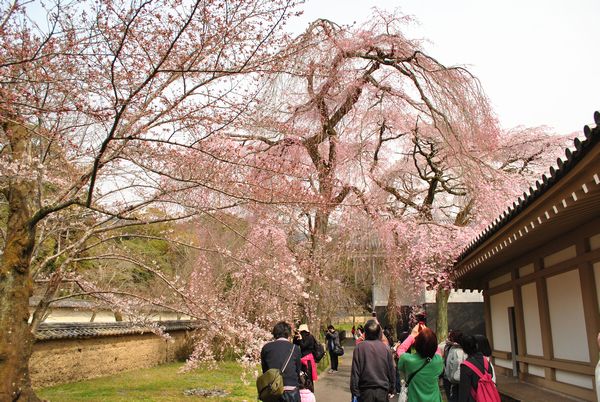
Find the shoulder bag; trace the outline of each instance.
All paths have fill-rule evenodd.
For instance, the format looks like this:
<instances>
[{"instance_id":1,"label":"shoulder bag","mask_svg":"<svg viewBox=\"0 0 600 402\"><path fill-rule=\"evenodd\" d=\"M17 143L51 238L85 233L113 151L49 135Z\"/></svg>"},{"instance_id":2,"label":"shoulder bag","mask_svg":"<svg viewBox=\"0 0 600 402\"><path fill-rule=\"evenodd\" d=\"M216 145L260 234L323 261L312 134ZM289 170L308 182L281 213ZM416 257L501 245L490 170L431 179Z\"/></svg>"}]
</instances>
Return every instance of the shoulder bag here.
<instances>
[{"instance_id":1,"label":"shoulder bag","mask_svg":"<svg viewBox=\"0 0 600 402\"><path fill-rule=\"evenodd\" d=\"M283 372L284 372L295 350L295 347L292 343L292 349L284 365L281 369L273 368L267 370L257 378L256 383L258 394L258 400L265 402L275 402L279 400L283 394L284 390Z\"/></svg>"},{"instance_id":2,"label":"shoulder bag","mask_svg":"<svg viewBox=\"0 0 600 402\"><path fill-rule=\"evenodd\" d=\"M398 401L399 402L407 402L408 400L408 388L409 384L416 374L422 370L431 360L431 358L426 358L426 360L420 368L414 372L410 374L406 382L402 381L402 386Z\"/></svg>"}]
</instances>

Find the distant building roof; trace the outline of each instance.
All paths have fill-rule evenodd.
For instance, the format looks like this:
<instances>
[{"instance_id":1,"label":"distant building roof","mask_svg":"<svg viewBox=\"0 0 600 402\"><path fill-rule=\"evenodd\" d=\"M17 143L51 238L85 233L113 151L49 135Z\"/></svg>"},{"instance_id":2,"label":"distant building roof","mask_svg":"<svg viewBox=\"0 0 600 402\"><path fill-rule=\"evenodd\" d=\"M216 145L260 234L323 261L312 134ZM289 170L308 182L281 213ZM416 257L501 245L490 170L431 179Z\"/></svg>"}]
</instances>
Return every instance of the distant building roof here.
<instances>
[{"instance_id":1,"label":"distant building roof","mask_svg":"<svg viewBox=\"0 0 600 402\"><path fill-rule=\"evenodd\" d=\"M152 332L150 326L137 324L129 322L116 322L112 323L41 323L35 336L37 340L76 339L97 337L130 335L148 333ZM184 330L192 330L198 328L199 324L197 321L183 320L166 321L156 322L157 325L163 328L165 332Z\"/></svg>"}]
</instances>

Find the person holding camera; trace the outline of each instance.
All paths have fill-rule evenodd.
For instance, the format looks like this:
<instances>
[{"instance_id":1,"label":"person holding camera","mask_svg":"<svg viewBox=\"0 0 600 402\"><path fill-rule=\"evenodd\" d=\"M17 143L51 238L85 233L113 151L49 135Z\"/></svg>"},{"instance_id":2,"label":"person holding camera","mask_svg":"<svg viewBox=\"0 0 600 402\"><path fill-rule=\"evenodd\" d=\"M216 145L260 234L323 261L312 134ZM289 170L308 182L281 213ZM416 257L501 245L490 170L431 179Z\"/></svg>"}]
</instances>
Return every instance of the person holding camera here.
<instances>
[{"instance_id":1,"label":"person holding camera","mask_svg":"<svg viewBox=\"0 0 600 402\"><path fill-rule=\"evenodd\" d=\"M327 331L325 336L327 341L327 347L330 357L331 367L328 373L332 374L338 372L338 360L339 354L338 350L342 349L341 346L338 333L335 329L333 325L330 324L327 328Z\"/></svg>"},{"instance_id":2,"label":"person holding camera","mask_svg":"<svg viewBox=\"0 0 600 402\"><path fill-rule=\"evenodd\" d=\"M443 359L439 353L437 337L435 333L422 322L419 322L413 329L411 333L401 345L397 349L397 353L399 357L398 364L398 369L403 375L406 381L405 385L408 391L408 401L442 401L438 380L444 368ZM415 353L406 353L414 347Z\"/></svg>"}]
</instances>

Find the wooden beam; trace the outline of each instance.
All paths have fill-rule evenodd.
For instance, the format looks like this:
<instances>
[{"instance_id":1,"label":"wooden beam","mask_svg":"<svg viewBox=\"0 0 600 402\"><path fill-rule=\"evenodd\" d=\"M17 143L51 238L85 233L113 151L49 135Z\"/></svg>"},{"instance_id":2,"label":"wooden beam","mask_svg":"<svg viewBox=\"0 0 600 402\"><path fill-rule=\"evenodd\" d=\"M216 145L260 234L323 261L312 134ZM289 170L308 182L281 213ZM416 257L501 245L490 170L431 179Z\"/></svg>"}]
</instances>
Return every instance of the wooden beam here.
<instances>
[{"instance_id":1,"label":"wooden beam","mask_svg":"<svg viewBox=\"0 0 600 402\"><path fill-rule=\"evenodd\" d=\"M519 354L516 358L521 362L538 366L550 367L554 369L580 374L593 376L595 371L595 363L594 365L583 363L577 363L559 360L550 360L543 358L532 356L528 356Z\"/></svg>"},{"instance_id":2,"label":"wooden beam","mask_svg":"<svg viewBox=\"0 0 600 402\"><path fill-rule=\"evenodd\" d=\"M540 270L515 280L516 284L519 285L530 283L540 278L555 275L569 271L590 261L600 259L600 249L596 249L596 250L584 252L582 254L570 259ZM506 284L499 285L489 290L490 295L504 292L513 288L513 283L504 283ZM536 253L535 256L539 258L543 258L543 256Z\"/></svg>"},{"instance_id":3,"label":"wooden beam","mask_svg":"<svg viewBox=\"0 0 600 402\"><path fill-rule=\"evenodd\" d=\"M511 360L512 358L512 353L510 352L495 350L492 351L492 356L497 358L507 360ZM511 370L509 369L507 368L507 370Z\"/></svg>"}]
</instances>

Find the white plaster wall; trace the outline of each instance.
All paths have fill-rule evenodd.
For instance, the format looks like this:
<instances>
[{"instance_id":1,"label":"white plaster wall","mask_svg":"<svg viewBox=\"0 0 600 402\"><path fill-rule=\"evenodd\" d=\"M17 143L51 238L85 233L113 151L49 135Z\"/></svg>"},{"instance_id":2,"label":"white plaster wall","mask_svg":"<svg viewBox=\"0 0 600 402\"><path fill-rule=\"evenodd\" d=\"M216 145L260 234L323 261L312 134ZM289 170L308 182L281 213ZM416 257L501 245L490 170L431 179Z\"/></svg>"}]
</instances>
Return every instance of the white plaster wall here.
<instances>
[{"instance_id":1,"label":"white plaster wall","mask_svg":"<svg viewBox=\"0 0 600 402\"><path fill-rule=\"evenodd\" d=\"M178 314L174 312L161 312L158 317L159 321L177 320L178 318Z\"/></svg>"},{"instance_id":2,"label":"white plaster wall","mask_svg":"<svg viewBox=\"0 0 600 402\"><path fill-rule=\"evenodd\" d=\"M568 247L559 251L544 257L544 267L548 267L570 259L576 257L576 249L575 245Z\"/></svg>"},{"instance_id":3,"label":"white plaster wall","mask_svg":"<svg viewBox=\"0 0 600 402\"><path fill-rule=\"evenodd\" d=\"M541 377L545 377L545 369L542 367L529 364L527 368L529 374Z\"/></svg>"},{"instance_id":4,"label":"white plaster wall","mask_svg":"<svg viewBox=\"0 0 600 402\"><path fill-rule=\"evenodd\" d=\"M600 233L593 236L589 239L590 246L590 250L595 250L599 248L600 248Z\"/></svg>"},{"instance_id":5,"label":"white plaster wall","mask_svg":"<svg viewBox=\"0 0 600 402\"><path fill-rule=\"evenodd\" d=\"M114 312L110 311L99 311L101 312L97 312L93 322L99 323L114 322L116 321L115 318Z\"/></svg>"},{"instance_id":6,"label":"white plaster wall","mask_svg":"<svg viewBox=\"0 0 600 402\"><path fill-rule=\"evenodd\" d=\"M452 290L450 293L448 303L462 303L483 302L483 296L482 292L472 291L466 290ZM435 303L436 291L426 291L426 303Z\"/></svg>"},{"instance_id":7,"label":"white plaster wall","mask_svg":"<svg viewBox=\"0 0 600 402\"><path fill-rule=\"evenodd\" d=\"M511 274L510 272L508 273L500 276L493 279L489 281L489 287L492 288L502 284L510 282L512 278L511 279Z\"/></svg>"},{"instance_id":8,"label":"white plaster wall","mask_svg":"<svg viewBox=\"0 0 600 402\"><path fill-rule=\"evenodd\" d=\"M525 329L525 339L527 355L543 356L543 350L540 320L536 285L534 282L521 287Z\"/></svg>"},{"instance_id":9,"label":"white plaster wall","mask_svg":"<svg viewBox=\"0 0 600 402\"><path fill-rule=\"evenodd\" d=\"M90 322L92 315L92 311L75 311L71 309L52 309L50 313L43 322L49 323L68 322L79 323L86 322ZM114 322L114 315L113 320Z\"/></svg>"},{"instance_id":10,"label":"white plaster wall","mask_svg":"<svg viewBox=\"0 0 600 402\"><path fill-rule=\"evenodd\" d=\"M578 270L573 270L562 274L553 276L546 279L553 346L555 358L585 362L590 361L584 315L580 281Z\"/></svg>"},{"instance_id":11,"label":"white plaster wall","mask_svg":"<svg viewBox=\"0 0 600 402\"><path fill-rule=\"evenodd\" d=\"M519 268L519 277L523 277L530 274L534 272L534 264L532 263L529 264Z\"/></svg>"},{"instance_id":12,"label":"white plaster wall","mask_svg":"<svg viewBox=\"0 0 600 402\"><path fill-rule=\"evenodd\" d=\"M91 320L93 312L90 310L77 310L70 308L55 308L50 310L50 312L44 321L46 323L77 323L90 322L99 323L116 322L114 312L106 310L97 311L92 322ZM147 315L146 318L155 321L178 320L177 313L173 312L158 312ZM135 317L126 316L122 317L124 321L132 321ZM190 316L182 316L178 319L185 320L189 320ZM31 321L31 315L29 320Z\"/></svg>"},{"instance_id":13,"label":"white plaster wall","mask_svg":"<svg viewBox=\"0 0 600 402\"><path fill-rule=\"evenodd\" d=\"M593 269L595 281L596 288L596 292L597 296L599 309L600 309L600 262L596 262L598 263L593 264Z\"/></svg>"},{"instance_id":14,"label":"white plaster wall","mask_svg":"<svg viewBox=\"0 0 600 402\"><path fill-rule=\"evenodd\" d=\"M494 365L497 366L503 367L512 370L512 361L498 358L494 358Z\"/></svg>"},{"instance_id":15,"label":"white plaster wall","mask_svg":"<svg viewBox=\"0 0 600 402\"><path fill-rule=\"evenodd\" d=\"M492 350L511 352L509 329L508 314L507 308L514 306L512 289L492 296L490 298L491 319L493 340ZM512 364L508 367L512 367Z\"/></svg>"},{"instance_id":16,"label":"white plaster wall","mask_svg":"<svg viewBox=\"0 0 600 402\"><path fill-rule=\"evenodd\" d=\"M589 389L593 389L593 380L591 376L573 373L564 371L556 370L556 380L565 383L570 384Z\"/></svg>"}]
</instances>

